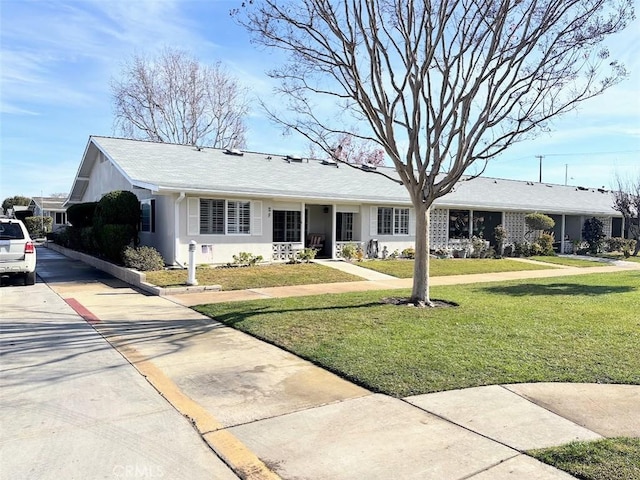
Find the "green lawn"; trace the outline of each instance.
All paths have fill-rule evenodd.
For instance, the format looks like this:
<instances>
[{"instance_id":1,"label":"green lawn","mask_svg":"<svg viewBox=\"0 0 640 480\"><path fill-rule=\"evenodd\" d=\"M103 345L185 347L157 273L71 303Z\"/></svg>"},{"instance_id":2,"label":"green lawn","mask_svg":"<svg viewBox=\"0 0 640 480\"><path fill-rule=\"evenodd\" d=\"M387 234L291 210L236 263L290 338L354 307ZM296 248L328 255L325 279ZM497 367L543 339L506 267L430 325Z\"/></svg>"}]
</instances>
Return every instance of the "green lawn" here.
<instances>
[{"instance_id":1,"label":"green lawn","mask_svg":"<svg viewBox=\"0 0 640 480\"><path fill-rule=\"evenodd\" d=\"M223 290L234 290L278 286L359 281L363 279L332 268L312 263L306 264L278 264L262 265L251 267L223 268L204 267L196 269L196 277L200 285L221 285ZM166 270L146 273L146 281L157 286L166 287L185 286L187 279L187 270Z\"/></svg>"},{"instance_id":2,"label":"green lawn","mask_svg":"<svg viewBox=\"0 0 640 480\"><path fill-rule=\"evenodd\" d=\"M596 260L587 260L579 258L560 257L554 256L534 256L529 259L534 260L541 262L573 267L591 267L607 265L603 263Z\"/></svg>"},{"instance_id":3,"label":"green lawn","mask_svg":"<svg viewBox=\"0 0 640 480\"><path fill-rule=\"evenodd\" d=\"M402 291L352 293L196 306L201 312L291 351L372 390L401 396L491 384L530 382L584 382L640 384L640 272L630 271L611 274L592 274L533 280L439 287L432 287L432 298L455 302L460 306L449 308L423 309L381 303L381 297L408 294Z\"/></svg>"},{"instance_id":4,"label":"green lawn","mask_svg":"<svg viewBox=\"0 0 640 480\"><path fill-rule=\"evenodd\" d=\"M205 267L197 269L196 275L199 285L221 285L223 290L231 290L278 286L358 281L363 279L331 268L313 263L303 264L276 264L260 265L252 267L226 268ZM512 260L472 259L433 259L431 265L431 275L436 276L528 270L555 268L554 266L535 265ZM413 260L374 260L358 263L357 265L379 271L401 278L411 278L413 274ZM187 270L166 270L163 271L146 272L146 282L163 287L174 287L187 285Z\"/></svg>"},{"instance_id":5,"label":"green lawn","mask_svg":"<svg viewBox=\"0 0 640 480\"><path fill-rule=\"evenodd\" d=\"M537 265L508 259L441 259L435 258L430 260L430 276L443 276L500 272L534 270L540 270L544 269L555 268L554 266ZM413 278L413 260L369 260L357 264L357 265L399 278Z\"/></svg>"},{"instance_id":6,"label":"green lawn","mask_svg":"<svg viewBox=\"0 0 640 480\"><path fill-rule=\"evenodd\" d=\"M640 480L640 438L613 438L590 442L574 442L563 446L531 451L526 453L544 462L565 471L579 479L588 480Z\"/></svg>"},{"instance_id":7,"label":"green lawn","mask_svg":"<svg viewBox=\"0 0 640 480\"><path fill-rule=\"evenodd\" d=\"M626 261L640 263L640 254L637 256L624 257L624 255L620 254L606 253L608 254L601 254L600 256L604 258L608 258L610 259Z\"/></svg>"}]
</instances>

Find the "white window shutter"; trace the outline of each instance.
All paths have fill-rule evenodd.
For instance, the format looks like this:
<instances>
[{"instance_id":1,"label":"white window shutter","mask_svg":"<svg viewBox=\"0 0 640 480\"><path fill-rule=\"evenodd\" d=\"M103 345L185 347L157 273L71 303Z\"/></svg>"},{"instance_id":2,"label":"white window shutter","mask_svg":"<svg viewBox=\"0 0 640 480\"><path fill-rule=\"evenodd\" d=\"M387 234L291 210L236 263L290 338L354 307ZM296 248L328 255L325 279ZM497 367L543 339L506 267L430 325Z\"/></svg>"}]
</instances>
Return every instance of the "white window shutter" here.
<instances>
[{"instance_id":1,"label":"white window shutter","mask_svg":"<svg viewBox=\"0 0 640 480\"><path fill-rule=\"evenodd\" d=\"M416 235L416 218L415 209L410 207L409 212L409 235L414 236Z\"/></svg>"},{"instance_id":2,"label":"white window shutter","mask_svg":"<svg viewBox=\"0 0 640 480\"><path fill-rule=\"evenodd\" d=\"M373 236L377 236L378 227L377 223L378 215L378 207L372 207L374 206L370 207L370 234L373 238Z\"/></svg>"},{"instance_id":3,"label":"white window shutter","mask_svg":"<svg viewBox=\"0 0 640 480\"><path fill-rule=\"evenodd\" d=\"M252 215L251 236L262 236L262 207L263 201L252 201L251 204Z\"/></svg>"},{"instance_id":4,"label":"white window shutter","mask_svg":"<svg viewBox=\"0 0 640 480\"><path fill-rule=\"evenodd\" d=\"M199 235L200 231L200 203L199 198L194 197L190 197L187 199L188 213L188 223L187 227L188 235Z\"/></svg>"}]
</instances>

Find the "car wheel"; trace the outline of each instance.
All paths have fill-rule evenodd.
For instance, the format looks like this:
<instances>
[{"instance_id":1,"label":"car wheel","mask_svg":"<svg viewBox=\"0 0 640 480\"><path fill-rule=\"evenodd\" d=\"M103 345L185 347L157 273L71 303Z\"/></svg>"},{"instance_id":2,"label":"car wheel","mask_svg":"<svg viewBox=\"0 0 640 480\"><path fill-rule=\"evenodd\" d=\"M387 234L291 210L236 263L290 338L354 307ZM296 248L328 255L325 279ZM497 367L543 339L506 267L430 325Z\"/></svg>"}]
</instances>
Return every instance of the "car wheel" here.
<instances>
[{"instance_id":1,"label":"car wheel","mask_svg":"<svg viewBox=\"0 0 640 480\"><path fill-rule=\"evenodd\" d=\"M35 271L33 272L29 272L25 273L24 284L27 285L35 285L36 275Z\"/></svg>"}]
</instances>

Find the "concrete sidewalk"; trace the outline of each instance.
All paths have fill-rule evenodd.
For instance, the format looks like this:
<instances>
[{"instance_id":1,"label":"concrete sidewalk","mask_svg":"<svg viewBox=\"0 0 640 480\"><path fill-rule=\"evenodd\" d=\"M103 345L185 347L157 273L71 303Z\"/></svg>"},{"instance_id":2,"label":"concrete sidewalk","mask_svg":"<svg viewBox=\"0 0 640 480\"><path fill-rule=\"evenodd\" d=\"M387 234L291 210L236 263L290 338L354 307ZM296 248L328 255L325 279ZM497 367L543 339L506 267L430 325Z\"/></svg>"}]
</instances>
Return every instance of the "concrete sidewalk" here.
<instances>
[{"instance_id":1,"label":"concrete sidewalk","mask_svg":"<svg viewBox=\"0 0 640 480\"><path fill-rule=\"evenodd\" d=\"M1 287L0 292L0 346L2 354L0 369L0 479L99 479L163 478L170 479L231 480L239 478L208 447L185 419L115 350L68 305L45 284L39 281L36 285L25 287Z\"/></svg>"},{"instance_id":2,"label":"concrete sidewalk","mask_svg":"<svg viewBox=\"0 0 640 480\"><path fill-rule=\"evenodd\" d=\"M246 290L220 291L206 291L194 293L180 293L165 295L166 298L185 306L192 306L201 304L256 300L268 298L277 298L365 291L396 289L412 289L412 278L402 279L383 274L348 262L328 260L317 261L317 263L361 277L362 281L321 284L298 285L294 286L257 288ZM607 273L631 270L640 270L640 263L628 262L611 262L603 265L597 261L597 266L586 268L559 266L555 268L540 270L529 270L506 272L430 277L430 286L485 283L500 281L560 277L570 275L584 275L594 273ZM533 260L523 259L512 259L526 263L542 264Z\"/></svg>"},{"instance_id":3,"label":"concrete sidewalk","mask_svg":"<svg viewBox=\"0 0 640 480\"><path fill-rule=\"evenodd\" d=\"M52 262L67 272L66 278L50 268L39 269L42 279L108 339L173 406L190 420L204 440L240 476L248 478L349 479L567 479L572 477L525 456L523 450L620 435L640 436L640 386L563 384L498 385L409 397L400 399L372 393L278 348L205 317L175 302L191 295L168 298L144 295L117 280L77 281L73 278L74 262L52 254L39 257L39 262ZM344 284L197 294L198 303L210 302L211 294L222 301L257 297L315 294L356 289L402 288L405 280L380 279ZM482 276L482 281L535 277L541 273L568 275L569 269L561 269ZM618 270L624 267L608 266L576 270L575 274Z\"/></svg>"}]
</instances>

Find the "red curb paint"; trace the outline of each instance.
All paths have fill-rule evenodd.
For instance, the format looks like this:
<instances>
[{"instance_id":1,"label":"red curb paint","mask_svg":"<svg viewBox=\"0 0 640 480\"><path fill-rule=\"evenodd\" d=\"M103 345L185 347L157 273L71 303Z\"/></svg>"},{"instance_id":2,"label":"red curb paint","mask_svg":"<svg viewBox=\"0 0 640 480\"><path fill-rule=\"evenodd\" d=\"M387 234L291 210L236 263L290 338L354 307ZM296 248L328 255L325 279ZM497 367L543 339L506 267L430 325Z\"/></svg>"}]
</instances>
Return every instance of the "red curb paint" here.
<instances>
[{"instance_id":1,"label":"red curb paint","mask_svg":"<svg viewBox=\"0 0 640 480\"><path fill-rule=\"evenodd\" d=\"M93 324L100 323L101 320L74 298L68 298L64 299L66 303L88 323Z\"/></svg>"}]
</instances>

